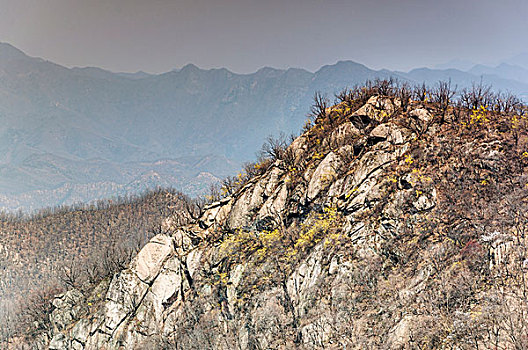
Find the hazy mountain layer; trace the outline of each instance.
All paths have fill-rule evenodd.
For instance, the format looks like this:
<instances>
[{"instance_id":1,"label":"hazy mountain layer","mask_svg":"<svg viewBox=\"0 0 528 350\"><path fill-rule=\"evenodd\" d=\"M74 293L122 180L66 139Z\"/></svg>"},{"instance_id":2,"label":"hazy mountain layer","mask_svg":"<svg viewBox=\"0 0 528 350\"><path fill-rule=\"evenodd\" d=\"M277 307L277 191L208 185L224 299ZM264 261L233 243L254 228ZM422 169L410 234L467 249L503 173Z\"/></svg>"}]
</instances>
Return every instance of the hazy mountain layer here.
<instances>
[{"instance_id":1,"label":"hazy mountain layer","mask_svg":"<svg viewBox=\"0 0 528 350\"><path fill-rule=\"evenodd\" d=\"M0 44L0 207L12 209L31 208L90 200L125 193L148 177L150 185L170 185L194 195L203 191L211 181L201 182L204 177L213 181L234 172L245 161L250 160L268 135L297 131L303 123L315 91L321 91L331 96L344 87L362 83L367 79L393 77L413 83L425 81L434 85L438 80L451 78L453 85L466 86L481 78L476 75L456 70L440 70L420 69L408 73L372 70L355 62L340 62L313 73L300 69L281 70L264 68L252 74L236 74L224 69L203 70L191 65L161 75L114 73L97 68L67 68L41 59L29 57L9 44ZM508 89L521 95L528 93L528 84L492 75L484 75L484 81L493 84L496 89ZM159 159L166 159L171 165L157 163Z\"/></svg>"}]
</instances>

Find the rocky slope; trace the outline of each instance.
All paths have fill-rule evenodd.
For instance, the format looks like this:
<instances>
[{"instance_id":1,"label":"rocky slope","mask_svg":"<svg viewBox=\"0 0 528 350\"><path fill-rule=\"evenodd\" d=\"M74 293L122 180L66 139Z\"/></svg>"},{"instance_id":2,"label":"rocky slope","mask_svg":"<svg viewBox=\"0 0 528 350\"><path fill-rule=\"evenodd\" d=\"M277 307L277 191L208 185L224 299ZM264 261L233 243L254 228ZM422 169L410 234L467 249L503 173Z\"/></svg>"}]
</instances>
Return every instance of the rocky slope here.
<instances>
[{"instance_id":1,"label":"rocky slope","mask_svg":"<svg viewBox=\"0 0 528 350\"><path fill-rule=\"evenodd\" d=\"M526 193L526 126L522 111L504 113L448 107L417 101L402 104L399 97L374 96L360 100L347 96L335 107L321 109L315 122L271 163L257 166L256 174L235 185L232 195L207 206L197 221L178 227L170 217L164 222L164 231L153 238L135 257L129 267L84 295L75 289L54 298L50 333L41 335L39 346L54 349L143 349L164 348L190 349L389 348L523 348L527 343L526 299L520 292L526 286L523 230Z\"/></svg>"},{"instance_id":2,"label":"rocky slope","mask_svg":"<svg viewBox=\"0 0 528 350\"><path fill-rule=\"evenodd\" d=\"M49 300L54 295L74 287L89 290L104 278L110 276L123 268L147 241L155 235L161 222L174 211L185 207L186 197L175 191L160 190L155 192L149 192L137 197L123 197L117 200L101 201L96 204L73 207L52 208L30 216L0 215L0 349L5 349L7 340L16 332L26 327L22 325L25 321L38 322L43 320L35 316L46 312L49 303L34 303L39 300ZM31 312L31 317L25 317L24 312ZM30 305L43 307L31 308Z\"/></svg>"}]
</instances>

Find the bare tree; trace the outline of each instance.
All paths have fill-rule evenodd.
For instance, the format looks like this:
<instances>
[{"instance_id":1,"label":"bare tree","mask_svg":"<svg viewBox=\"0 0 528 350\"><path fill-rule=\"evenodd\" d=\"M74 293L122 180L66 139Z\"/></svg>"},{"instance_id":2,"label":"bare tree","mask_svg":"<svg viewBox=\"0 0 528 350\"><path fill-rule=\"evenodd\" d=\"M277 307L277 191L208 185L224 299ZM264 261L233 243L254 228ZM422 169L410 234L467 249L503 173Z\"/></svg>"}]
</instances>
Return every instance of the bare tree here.
<instances>
[{"instance_id":1,"label":"bare tree","mask_svg":"<svg viewBox=\"0 0 528 350\"><path fill-rule=\"evenodd\" d=\"M436 87L432 91L432 102L436 103L441 111L441 123L444 123L447 110L451 103L452 99L456 92L456 86L453 88L451 85L451 80L447 81L439 81Z\"/></svg>"},{"instance_id":2,"label":"bare tree","mask_svg":"<svg viewBox=\"0 0 528 350\"><path fill-rule=\"evenodd\" d=\"M79 267L75 260L72 258L68 264L66 264L60 268L60 272L59 277L60 281L68 288L77 288L79 280L82 278L82 271Z\"/></svg>"},{"instance_id":3,"label":"bare tree","mask_svg":"<svg viewBox=\"0 0 528 350\"><path fill-rule=\"evenodd\" d=\"M310 111L310 116L316 118L320 117L323 118L327 116L327 110L329 106L330 102L326 96L319 92L316 92L313 99L314 101Z\"/></svg>"},{"instance_id":4,"label":"bare tree","mask_svg":"<svg viewBox=\"0 0 528 350\"><path fill-rule=\"evenodd\" d=\"M468 109L477 109L481 106L485 107L489 105L491 101L492 94L491 93L491 86L484 84L482 78L479 83L473 83L471 89L463 89L461 93L460 98L464 107Z\"/></svg>"},{"instance_id":5,"label":"bare tree","mask_svg":"<svg viewBox=\"0 0 528 350\"><path fill-rule=\"evenodd\" d=\"M406 82L405 82L398 86L396 90L396 97L400 98L401 106L403 111L406 111L408 107L413 94L413 92L411 86Z\"/></svg>"},{"instance_id":6,"label":"bare tree","mask_svg":"<svg viewBox=\"0 0 528 350\"><path fill-rule=\"evenodd\" d=\"M424 81L421 85L416 85L413 90L413 97L414 99L419 101L424 102L426 101L427 97L428 90L426 85Z\"/></svg>"}]
</instances>

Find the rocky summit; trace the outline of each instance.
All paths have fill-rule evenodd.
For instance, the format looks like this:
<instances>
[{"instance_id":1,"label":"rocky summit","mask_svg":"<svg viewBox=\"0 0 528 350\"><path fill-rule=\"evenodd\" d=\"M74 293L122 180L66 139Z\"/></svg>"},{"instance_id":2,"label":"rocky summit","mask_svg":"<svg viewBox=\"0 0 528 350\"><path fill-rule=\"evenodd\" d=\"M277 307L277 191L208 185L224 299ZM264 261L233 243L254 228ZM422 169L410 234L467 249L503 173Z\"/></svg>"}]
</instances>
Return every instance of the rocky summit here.
<instances>
[{"instance_id":1,"label":"rocky summit","mask_svg":"<svg viewBox=\"0 0 528 350\"><path fill-rule=\"evenodd\" d=\"M270 147L270 155L224 185L224 197L213 199L190 224L178 225L179 212L164 220L161 231L139 251L127 268L88 291L71 290L54 298L49 316L50 329L39 334L34 347L54 349L459 349L523 349L528 347L528 304L526 296L528 265L525 242L528 148L526 108L517 103L492 105L471 92L454 105L440 89L413 97L405 95L405 89L383 89L384 85L343 92L332 108L321 98L314 107L313 121L307 123L302 134L286 146L275 144Z\"/></svg>"}]
</instances>

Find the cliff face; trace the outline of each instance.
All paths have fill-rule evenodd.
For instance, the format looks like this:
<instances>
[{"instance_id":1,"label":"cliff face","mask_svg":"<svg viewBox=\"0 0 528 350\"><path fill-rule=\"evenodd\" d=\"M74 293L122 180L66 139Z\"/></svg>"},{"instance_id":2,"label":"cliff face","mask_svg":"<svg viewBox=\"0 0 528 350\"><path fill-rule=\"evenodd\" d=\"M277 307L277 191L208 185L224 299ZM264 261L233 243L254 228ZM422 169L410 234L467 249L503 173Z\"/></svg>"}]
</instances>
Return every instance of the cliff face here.
<instances>
[{"instance_id":1,"label":"cliff face","mask_svg":"<svg viewBox=\"0 0 528 350\"><path fill-rule=\"evenodd\" d=\"M524 131L518 133L514 144L512 134L524 128L486 112L487 124L473 122L475 111L461 114L449 108L444 116L433 104L414 102L403 108L397 98L373 96L363 106L345 102L323 111L310 127L260 173L243 182L231 196L209 205L194 223L179 228L170 217L164 222L163 230L144 247L127 268L86 296L74 290L56 298L50 318L54 328L47 345L50 349L179 348L185 349L390 348L438 348L458 344L460 348L490 344L492 335L487 330L503 328L500 309L507 301L524 308L523 299L514 299L516 289L512 287L512 298L492 303L496 271L509 258L517 232L507 219L511 205L520 205L524 196L524 158L519 153L525 143ZM497 344L511 344L497 335ZM501 186L508 179L509 187Z\"/></svg>"}]
</instances>

